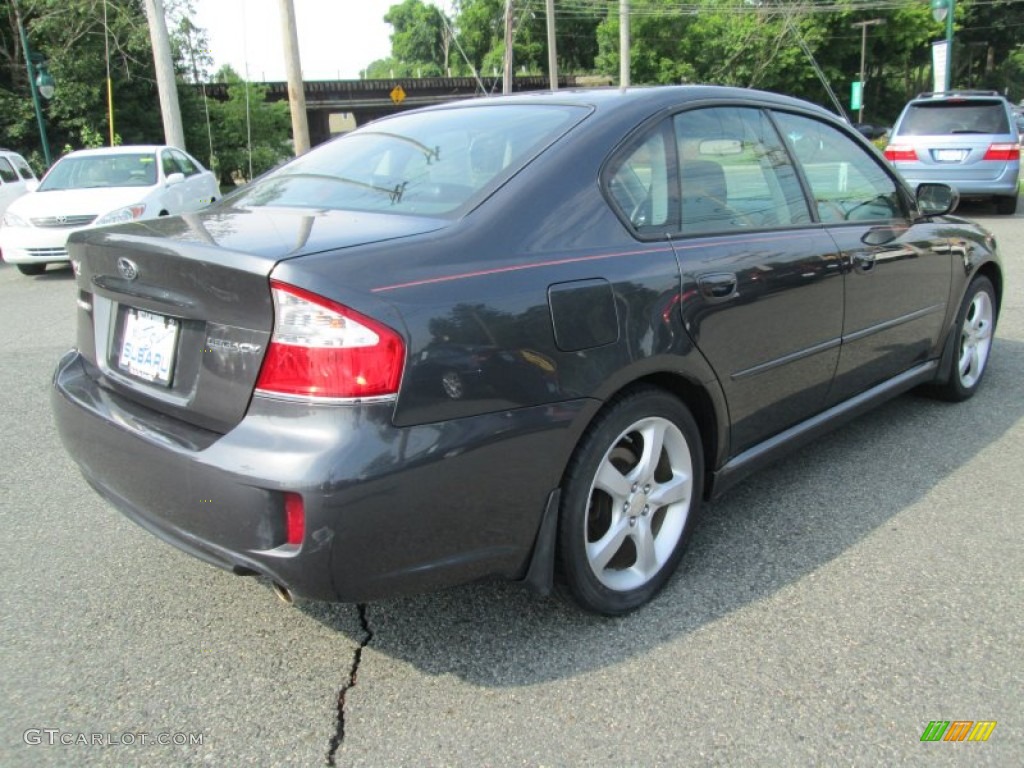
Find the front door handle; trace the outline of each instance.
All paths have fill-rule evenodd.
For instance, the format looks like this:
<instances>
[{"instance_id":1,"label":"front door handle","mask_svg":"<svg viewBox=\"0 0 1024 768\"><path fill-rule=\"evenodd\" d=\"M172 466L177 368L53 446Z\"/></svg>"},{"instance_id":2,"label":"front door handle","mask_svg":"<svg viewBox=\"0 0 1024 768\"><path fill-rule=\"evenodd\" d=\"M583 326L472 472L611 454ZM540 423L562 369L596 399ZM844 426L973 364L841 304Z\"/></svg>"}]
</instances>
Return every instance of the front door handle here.
<instances>
[{"instance_id":1,"label":"front door handle","mask_svg":"<svg viewBox=\"0 0 1024 768\"><path fill-rule=\"evenodd\" d=\"M858 252L853 255L852 259L854 268L859 271L866 272L872 270L875 265L876 257L873 252Z\"/></svg>"},{"instance_id":2,"label":"front door handle","mask_svg":"<svg viewBox=\"0 0 1024 768\"><path fill-rule=\"evenodd\" d=\"M722 301L737 296L738 277L733 273L716 273L698 276L698 283L702 295L707 299L713 301Z\"/></svg>"}]
</instances>

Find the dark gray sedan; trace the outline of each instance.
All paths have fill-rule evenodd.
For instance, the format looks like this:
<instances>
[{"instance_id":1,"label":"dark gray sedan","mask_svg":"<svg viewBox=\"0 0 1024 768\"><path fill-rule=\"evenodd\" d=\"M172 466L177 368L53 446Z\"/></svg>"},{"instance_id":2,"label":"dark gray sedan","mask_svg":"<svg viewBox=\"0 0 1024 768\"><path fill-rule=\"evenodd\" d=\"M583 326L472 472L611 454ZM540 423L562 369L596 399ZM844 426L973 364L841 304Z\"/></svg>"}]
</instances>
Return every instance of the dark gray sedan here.
<instances>
[{"instance_id":1,"label":"dark gray sedan","mask_svg":"<svg viewBox=\"0 0 1024 768\"><path fill-rule=\"evenodd\" d=\"M459 103L383 119L309 152L204 212L84 232L71 239L78 289L78 345L58 363L52 404L63 441L91 484L129 517L170 543L223 568L268 577L281 597L363 601L491 577L523 580L544 593L556 586L588 610L617 615L648 601L675 571L701 503L791 448L905 390L921 386L951 401L972 396L985 372L1004 286L993 237L970 222L950 216L957 194L940 183L910 189L854 129L813 104L750 90L690 86L536 94Z\"/></svg>"}]
</instances>

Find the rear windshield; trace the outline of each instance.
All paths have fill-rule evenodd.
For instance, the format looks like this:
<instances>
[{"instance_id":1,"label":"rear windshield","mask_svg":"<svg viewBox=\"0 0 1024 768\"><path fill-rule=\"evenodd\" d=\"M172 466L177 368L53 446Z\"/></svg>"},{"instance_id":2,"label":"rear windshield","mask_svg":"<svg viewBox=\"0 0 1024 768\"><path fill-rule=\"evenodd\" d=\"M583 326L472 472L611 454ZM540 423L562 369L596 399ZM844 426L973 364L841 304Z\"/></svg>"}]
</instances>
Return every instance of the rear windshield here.
<instances>
[{"instance_id":1,"label":"rear windshield","mask_svg":"<svg viewBox=\"0 0 1024 768\"><path fill-rule=\"evenodd\" d=\"M144 187L156 185L157 173L154 153L131 153L72 157L63 157L46 175L38 188L39 192L58 190L88 188L117 187Z\"/></svg>"},{"instance_id":2,"label":"rear windshield","mask_svg":"<svg viewBox=\"0 0 1024 768\"><path fill-rule=\"evenodd\" d=\"M967 102L952 102L922 103L910 105L899 128L899 135L996 134L1006 134L1010 132L1006 109L1002 103L997 101L974 101Z\"/></svg>"},{"instance_id":3,"label":"rear windshield","mask_svg":"<svg viewBox=\"0 0 1024 768\"><path fill-rule=\"evenodd\" d=\"M248 207L275 206L366 211L424 215L441 215L452 212L509 177L588 114L588 108L564 105L482 105L402 115L368 125L309 152L250 185L232 200L234 205Z\"/></svg>"}]
</instances>

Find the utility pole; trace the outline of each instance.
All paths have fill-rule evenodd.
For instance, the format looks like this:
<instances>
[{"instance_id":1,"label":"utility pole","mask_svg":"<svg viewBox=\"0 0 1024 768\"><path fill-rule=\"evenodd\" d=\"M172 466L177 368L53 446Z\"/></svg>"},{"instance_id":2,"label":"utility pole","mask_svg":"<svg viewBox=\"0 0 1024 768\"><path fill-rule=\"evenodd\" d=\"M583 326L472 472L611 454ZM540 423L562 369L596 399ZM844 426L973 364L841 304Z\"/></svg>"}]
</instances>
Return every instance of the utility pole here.
<instances>
[{"instance_id":1,"label":"utility pole","mask_svg":"<svg viewBox=\"0 0 1024 768\"><path fill-rule=\"evenodd\" d=\"M557 50L556 43L554 5L554 0L546 0L547 30L548 62L549 70L550 86L551 90L558 90Z\"/></svg>"},{"instance_id":2,"label":"utility pole","mask_svg":"<svg viewBox=\"0 0 1024 768\"><path fill-rule=\"evenodd\" d=\"M630 87L630 21L629 17L630 9L629 0L620 0L619 18L620 32L620 87Z\"/></svg>"},{"instance_id":3,"label":"utility pole","mask_svg":"<svg viewBox=\"0 0 1024 768\"><path fill-rule=\"evenodd\" d=\"M512 90L513 64L513 0L506 0L505 13L505 48L503 82L503 94L510 94Z\"/></svg>"},{"instance_id":4,"label":"utility pole","mask_svg":"<svg viewBox=\"0 0 1024 768\"><path fill-rule=\"evenodd\" d=\"M851 24L851 28L860 28L862 32L862 44L861 49L860 72L861 93L860 106L858 112L858 123L862 123L863 119L865 84L865 67L866 47L867 27L885 24L885 20L876 18Z\"/></svg>"},{"instance_id":5,"label":"utility pole","mask_svg":"<svg viewBox=\"0 0 1024 768\"><path fill-rule=\"evenodd\" d=\"M158 91L166 143L182 150L186 149L170 45L162 0L145 0L145 6L148 19Z\"/></svg>"},{"instance_id":6,"label":"utility pole","mask_svg":"<svg viewBox=\"0 0 1024 768\"><path fill-rule=\"evenodd\" d=\"M280 0L280 8L283 36L285 64L287 77L293 136L294 149L296 156L304 154L310 149L309 129L299 51L296 19L293 0Z\"/></svg>"}]
</instances>

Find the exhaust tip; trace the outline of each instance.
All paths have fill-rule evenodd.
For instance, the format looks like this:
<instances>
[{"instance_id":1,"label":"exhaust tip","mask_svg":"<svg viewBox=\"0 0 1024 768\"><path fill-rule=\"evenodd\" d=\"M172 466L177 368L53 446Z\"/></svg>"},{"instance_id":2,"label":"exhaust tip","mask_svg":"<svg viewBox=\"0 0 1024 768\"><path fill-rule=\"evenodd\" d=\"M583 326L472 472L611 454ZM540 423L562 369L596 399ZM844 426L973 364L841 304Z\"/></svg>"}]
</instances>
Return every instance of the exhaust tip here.
<instances>
[{"instance_id":1,"label":"exhaust tip","mask_svg":"<svg viewBox=\"0 0 1024 768\"><path fill-rule=\"evenodd\" d=\"M273 582L271 586L274 593L281 601L289 605L293 605L295 601L292 594L288 588L277 582Z\"/></svg>"}]
</instances>

